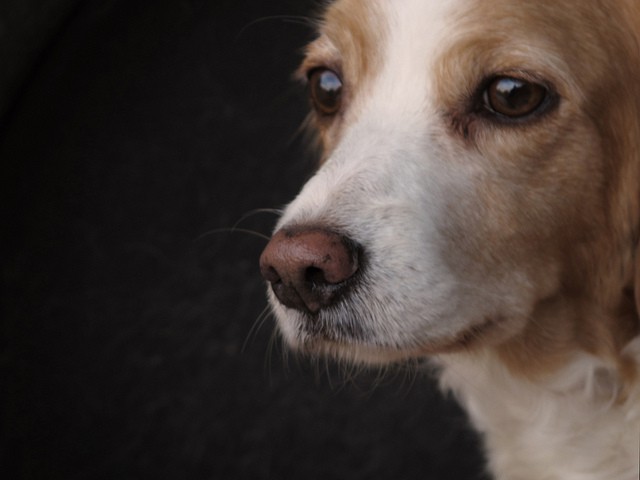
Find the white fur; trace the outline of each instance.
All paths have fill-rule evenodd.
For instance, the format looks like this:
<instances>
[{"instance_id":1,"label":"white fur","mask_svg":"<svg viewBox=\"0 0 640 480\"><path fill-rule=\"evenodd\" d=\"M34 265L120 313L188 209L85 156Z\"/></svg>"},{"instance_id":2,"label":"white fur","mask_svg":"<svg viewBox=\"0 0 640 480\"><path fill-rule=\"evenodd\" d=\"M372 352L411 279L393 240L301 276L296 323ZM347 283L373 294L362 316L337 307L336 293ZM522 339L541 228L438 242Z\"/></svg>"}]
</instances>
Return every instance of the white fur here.
<instances>
[{"instance_id":1,"label":"white fur","mask_svg":"<svg viewBox=\"0 0 640 480\"><path fill-rule=\"evenodd\" d=\"M485 351L479 356L453 355L439 358L444 370L441 379L443 388L452 390L469 414L476 427L485 434L490 464L497 480L637 480L640 469L640 389L637 384L622 405L614 405L619 384L614 367L586 353L578 354L570 364L553 378L541 383L536 383L512 377L502 363ZM628 357L640 363L640 339L636 339L627 349Z\"/></svg>"}]
</instances>

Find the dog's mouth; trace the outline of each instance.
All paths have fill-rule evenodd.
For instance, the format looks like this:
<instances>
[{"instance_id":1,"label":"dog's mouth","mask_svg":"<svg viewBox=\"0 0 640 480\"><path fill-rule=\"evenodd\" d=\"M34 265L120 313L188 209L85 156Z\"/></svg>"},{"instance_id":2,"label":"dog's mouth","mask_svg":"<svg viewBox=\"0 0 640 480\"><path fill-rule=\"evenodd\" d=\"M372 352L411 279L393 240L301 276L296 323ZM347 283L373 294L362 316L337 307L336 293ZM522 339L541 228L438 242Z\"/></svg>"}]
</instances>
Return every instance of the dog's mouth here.
<instances>
[{"instance_id":1,"label":"dog's mouth","mask_svg":"<svg viewBox=\"0 0 640 480\"><path fill-rule=\"evenodd\" d=\"M321 354L353 361L369 363L383 363L443 354L472 351L483 346L497 341L500 337L502 320L500 316L488 317L476 324L469 326L458 332L441 338L430 338L428 331L419 338L415 336L392 342L375 334L375 330L370 325L371 319L358 318L348 315L344 316L314 315L303 314L296 321L297 332L294 339L290 337L286 339L292 348L304 354L313 355Z\"/></svg>"}]
</instances>

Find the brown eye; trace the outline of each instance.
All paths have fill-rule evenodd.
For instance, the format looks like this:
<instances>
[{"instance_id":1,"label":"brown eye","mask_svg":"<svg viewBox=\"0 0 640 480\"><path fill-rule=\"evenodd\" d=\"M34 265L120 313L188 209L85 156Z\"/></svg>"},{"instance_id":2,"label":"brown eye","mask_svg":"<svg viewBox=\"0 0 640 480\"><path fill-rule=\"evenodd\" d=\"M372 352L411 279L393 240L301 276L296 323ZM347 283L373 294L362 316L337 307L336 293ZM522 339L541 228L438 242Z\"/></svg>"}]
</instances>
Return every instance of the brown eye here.
<instances>
[{"instance_id":1,"label":"brown eye","mask_svg":"<svg viewBox=\"0 0 640 480\"><path fill-rule=\"evenodd\" d=\"M547 97L547 89L541 85L517 78L505 77L498 77L491 82L484 93L484 99L485 107L491 111L512 118L520 118L531 114L539 108Z\"/></svg>"},{"instance_id":2,"label":"brown eye","mask_svg":"<svg viewBox=\"0 0 640 480\"><path fill-rule=\"evenodd\" d=\"M309 76L309 90L311 99L315 109L320 113L327 115L332 115L338 112L341 106L342 100L342 82L338 75L330 69L320 68L311 72Z\"/></svg>"}]
</instances>

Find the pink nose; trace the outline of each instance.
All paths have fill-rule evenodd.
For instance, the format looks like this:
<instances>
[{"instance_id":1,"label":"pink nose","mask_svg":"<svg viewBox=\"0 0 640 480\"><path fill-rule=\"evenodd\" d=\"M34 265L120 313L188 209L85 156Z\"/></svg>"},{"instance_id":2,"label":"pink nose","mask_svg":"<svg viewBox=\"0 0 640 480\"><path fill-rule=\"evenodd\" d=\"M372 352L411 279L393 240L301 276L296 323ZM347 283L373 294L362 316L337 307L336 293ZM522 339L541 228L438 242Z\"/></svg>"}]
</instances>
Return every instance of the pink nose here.
<instances>
[{"instance_id":1,"label":"pink nose","mask_svg":"<svg viewBox=\"0 0 640 480\"><path fill-rule=\"evenodd\" d=\"M260 257L260 269L263 277L270 282L273 291L280 302L285 306L306 312L315 313L335 303L345 292L348 281L358 269L358 250L354 243L339 234L320 229L307 229L291 230L281 229L273 236Z\"/></svg>"}]
</instances>

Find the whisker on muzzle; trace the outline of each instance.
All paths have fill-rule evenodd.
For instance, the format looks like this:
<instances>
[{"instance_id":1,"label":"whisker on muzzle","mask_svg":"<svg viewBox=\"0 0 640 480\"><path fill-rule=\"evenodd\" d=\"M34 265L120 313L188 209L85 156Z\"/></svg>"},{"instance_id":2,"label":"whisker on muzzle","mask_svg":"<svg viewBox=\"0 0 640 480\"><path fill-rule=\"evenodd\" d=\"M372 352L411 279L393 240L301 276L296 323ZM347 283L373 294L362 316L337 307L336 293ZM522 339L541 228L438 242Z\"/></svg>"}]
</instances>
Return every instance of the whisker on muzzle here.
<instances>
[{"instance_id":1,"label":"whisker on muzzle","mask_svg":"<svg viewBox=\"0 0 640 480\"><path fill-rule=\"evenodd\" d=\"M242 345L241 352L244 353L250 341L255 340L260 330L264 325L269 318L271 313L270 306L266 305L265 307L258 316L250 328Z\"/></svg>"},{"instance_id":2,"label":"whisker on muzzle","mask_svg":"<svg viewBox=\"0 0 640 480\"><path fill-rule=\"evenodd\" d=\"M221 227L213 229L203 233L196 237L195 241L199 241L207 237L222 233L242 233L254 236L262 239L268 241L270 240L270 234L266 234L252 229L238 227L240 224L246 220L258 214L267 213L279 216L282 214L282 210L278 209L262 208L258 208L250 211L244 214L230 227Z\"/></svg>"},{"instance_id":3,"label":"whisker on muzzle","mask_svg":"<svg viewBox=\"0 0 640 480\"><path fill-rule=\"evenodd\" d=\"M309 29L313 29L317 26L317 21L310 17L306 16L280 14L282 15L273 15L256 18L243 26L235 37L235 41L238 41L247 31L255 26L266 22L277 21L305 27Z\"/></svg>"}]
</instances>

